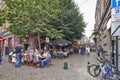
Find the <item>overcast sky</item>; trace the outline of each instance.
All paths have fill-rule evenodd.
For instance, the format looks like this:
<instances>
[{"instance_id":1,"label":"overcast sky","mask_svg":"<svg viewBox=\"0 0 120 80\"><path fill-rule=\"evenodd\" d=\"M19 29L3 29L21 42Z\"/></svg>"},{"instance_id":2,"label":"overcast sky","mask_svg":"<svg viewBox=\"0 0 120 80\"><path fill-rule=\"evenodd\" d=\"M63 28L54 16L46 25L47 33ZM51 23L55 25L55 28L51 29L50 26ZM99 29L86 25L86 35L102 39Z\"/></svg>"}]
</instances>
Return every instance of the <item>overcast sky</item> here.
<instances>
[{"instance_id":1,"label":"overcast sky","mask_svg":"<svg viewBox=\"0 0 120 80\"><path fill-rule=\"evenodd\" d=\"M94 18L95 14L94 16L95 12L96 0L74 0L80 9L81 13L83 13L84 20L87 24L88 23L86 28L85 29L85 35L88 37L90 37L93 31L92 30L94 29L95 17Z\"/></svg>"}]
</instances>

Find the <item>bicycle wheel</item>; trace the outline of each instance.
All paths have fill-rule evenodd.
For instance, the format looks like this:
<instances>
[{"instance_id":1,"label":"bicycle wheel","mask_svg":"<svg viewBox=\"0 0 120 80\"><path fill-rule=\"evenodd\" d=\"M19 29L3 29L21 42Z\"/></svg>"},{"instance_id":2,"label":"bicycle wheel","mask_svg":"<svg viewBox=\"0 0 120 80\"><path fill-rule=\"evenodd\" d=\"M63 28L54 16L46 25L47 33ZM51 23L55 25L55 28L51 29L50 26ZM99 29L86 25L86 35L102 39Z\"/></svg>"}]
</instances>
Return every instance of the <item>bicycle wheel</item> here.
<instances>
[{"instance_id":1,"label":"bicycle wheel","mask_svg":"<svg viewBox=\"0 0 120 80\"><path fill-rule=\"evenodd\" d=\"M101 74L101 70L99 66L100 65L93 64L88 68L88 72L91 76L95 77L99 76L100 72Z\"/></svg>"},{"instance_id":2,"label":"bicycle wheel","mask_svg":"<svg viewBox=\"0 0 120 80\"><path fill-rule=\"evenodd\" d=\"M116 80L120 80L120 72L119 71L115 71L117 72L113 73L113 79Z\"/></svg>"}]
</instances>

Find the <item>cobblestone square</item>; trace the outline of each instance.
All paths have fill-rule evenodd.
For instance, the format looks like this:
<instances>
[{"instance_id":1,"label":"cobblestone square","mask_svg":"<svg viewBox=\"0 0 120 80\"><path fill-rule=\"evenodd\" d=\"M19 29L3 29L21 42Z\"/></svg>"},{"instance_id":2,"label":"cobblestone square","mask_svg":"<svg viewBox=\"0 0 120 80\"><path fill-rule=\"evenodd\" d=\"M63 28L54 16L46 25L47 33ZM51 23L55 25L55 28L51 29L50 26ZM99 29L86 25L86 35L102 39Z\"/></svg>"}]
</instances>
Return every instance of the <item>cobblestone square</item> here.
<instances>
[{"instance_id":1,"label":"cobblestone square","mask_svg":"<svg viewBox=\"0 0 120 80\"><path fill-rule=\"evenodd\" d=\"M94 78L89 75L87 71L87 62L89 61L92 63L90 64L95 63L96 63L96 54L94 53L90 53L92 54L88 57L87 55L83 56L82 56L79 54L73 54L66 58L62 59L52 59L52 62L50 66L46 66L45 68L35 68L28 66L24 65L20 65L22 66L18 68L15 68L12 64L7 62L7 56L4 56L3 59L2 65L0 65L0 80L100 80L99 78L101 77ZM64 65L64 62L67 62L68 64L68 69L66 70L63 69Z\"/></svg>"}]
</instances>

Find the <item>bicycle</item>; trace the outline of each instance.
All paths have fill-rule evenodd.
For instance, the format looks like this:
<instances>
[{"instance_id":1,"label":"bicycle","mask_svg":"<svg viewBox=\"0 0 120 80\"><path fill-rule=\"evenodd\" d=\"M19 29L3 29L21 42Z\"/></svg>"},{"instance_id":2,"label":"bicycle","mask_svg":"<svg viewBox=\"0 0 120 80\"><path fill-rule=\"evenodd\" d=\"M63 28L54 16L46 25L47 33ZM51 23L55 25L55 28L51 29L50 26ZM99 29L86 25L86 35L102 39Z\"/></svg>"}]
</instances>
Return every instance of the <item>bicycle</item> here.
<instances>
[{"instance_id":1,"label":"bicycle","mask_svg":"<svg viewBox=\"0 0 120 80\"><path fill-rule=\"evenodd\" d=\"M102 74L102 79L105 80L120 80L120 76L119 78L120 74L120 71L109 62L109 61L99 57L99 58L96 59L101 63L97 65L98 64L93 64L88 67L88 72L91 76L96 77L100 75L101 72ZM92 69L92 70L91 71L91 69Z\"/></svg>"}]
</instances>

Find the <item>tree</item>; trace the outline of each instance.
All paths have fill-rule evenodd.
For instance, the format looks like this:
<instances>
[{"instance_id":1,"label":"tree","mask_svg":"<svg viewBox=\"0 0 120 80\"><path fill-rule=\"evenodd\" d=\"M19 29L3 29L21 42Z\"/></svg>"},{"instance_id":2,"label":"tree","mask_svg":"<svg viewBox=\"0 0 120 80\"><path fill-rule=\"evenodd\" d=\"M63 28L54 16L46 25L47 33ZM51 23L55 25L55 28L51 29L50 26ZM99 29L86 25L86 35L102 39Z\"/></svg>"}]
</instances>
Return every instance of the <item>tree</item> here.
<instances>
[{"instance_id":1,"label":"tree","mask_svg":"<svg viewBox=\"0 0 120 80\"><path fill-rule=\"evenodd\" d=\"M8 28L8 32L9 31L15 34L19 34L20 36L20 37L24 38L27 33L36 33L38 36L39 42L40 40L40 37L39 36L47 36L51 38L55 38L60 37L62 36L61 31L62 30L58 30L56 29L51 25L49 25L50 20L54 18L60 11L59 1L57 0L4 0L7 7L4 9L4 13L6 17L6 20L10 23L10 27ZM39 43L40 45L40 42Z\"/></svg>"},{"instance_id":2,"label":"tree","mask_svg":"<svg viewBox=\"0 0 120 80\"><path fill-rule=\"evenodd\" d=\"M43 36L53 38L65 38L70 40L79 39L83 36L84 29L86 25L86 23L84 22L82 14L80 13L78 8L75 4L73 0L4 0L7 7L0 11L0 15L4 16L0 18L0 23L2 24L6 20L10 23L10 27L8 28L8 32L9 31L15 34L19 34L20 36L20 37L24 38L26 34L31 33L37 34L39 36ZM37 41L40 41L40 37L38 37L39 40ZM40 42L39 43L40 45Z\"/></svg>"},{"instance_id":3,"label":"tree","mask_svg":"<svg viewBox=\"0 0 120 80\"><path fill-rule=\"evenodd\" d=\"M4 12L4 10L0 9L0 26L4 25L2 24L5 23L6 19L6 18L7 17L3 16Z\"/></svg>"},{"instance_id":4,"label":"tree","mask_svg":"<svg viewBox=\"0 0 120 80\"><path fill-rule=\"evenodd\" d=\"M61 4L60 9L61 9L61 13L58 14L55 19L51 20L51 25L52 25L58 30L62 30L63 35L64 33L64 38L71 40L78 39L80 39L83 35L84 29L86 26L86 24L83 19L83 15L80 13L78 8L75 4L73 0L60 0L60 6Z\"/></svg>"}]
</instances>

